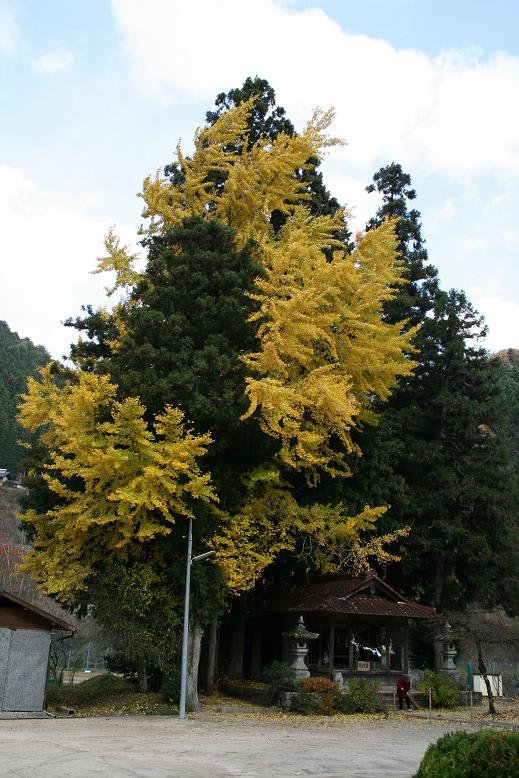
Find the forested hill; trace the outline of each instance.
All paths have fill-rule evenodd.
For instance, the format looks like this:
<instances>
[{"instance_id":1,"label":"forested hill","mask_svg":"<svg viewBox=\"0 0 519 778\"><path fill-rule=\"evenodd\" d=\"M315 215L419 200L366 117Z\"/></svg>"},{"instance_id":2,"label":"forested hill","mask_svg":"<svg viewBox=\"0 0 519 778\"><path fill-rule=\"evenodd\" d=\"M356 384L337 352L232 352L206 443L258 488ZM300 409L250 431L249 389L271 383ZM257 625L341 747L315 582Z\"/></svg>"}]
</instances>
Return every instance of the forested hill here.
<instances>
[{"instance_id":1,"label":"forested hill","mask_svg":"<svg viewBox=\"0 0 519 778\"><path fill-rule=\"evenodd\" d=\"M27 377L35 373L37 368L47 363L50 357L44 346L35 346L29 338L20 338L16 332L12 332L6 322L0 320L0 468L6 468L14 475L18 468L24 452L16 442L25 436L16 420L17 406L21 393L25 392Z\"/></svg>"}]
</instances>

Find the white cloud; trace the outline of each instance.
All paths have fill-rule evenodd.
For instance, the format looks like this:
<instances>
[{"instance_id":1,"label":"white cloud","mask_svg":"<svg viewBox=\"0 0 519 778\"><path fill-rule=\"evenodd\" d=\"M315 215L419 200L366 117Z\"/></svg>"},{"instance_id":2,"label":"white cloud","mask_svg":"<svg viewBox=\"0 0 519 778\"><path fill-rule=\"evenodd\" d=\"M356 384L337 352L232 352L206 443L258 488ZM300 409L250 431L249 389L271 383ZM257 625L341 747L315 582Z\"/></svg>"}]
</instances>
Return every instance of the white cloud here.
<instances>
[{"instance_id":1,"label":"white cloud","mask_svg":"<svg viewBox=\"0 0 519 778\"><path fill-rule=\"evenodd\" d=\"M22 37L17 22L17 16L16 9L14 5L4 0L0 0L0 53L7 57L14 57L22 47Z\"/></svg>"},{"instance_id":2,"label":"white cloud","mask_svg":"<svg viewBox=\"0 0 519 778\"><path fill-rule=\"evenodd\" d=\"M113 13L124 38L137 84L146 95L165 98L172 89L195 100L208 100L220 91L239 85L248 75L262 74L276 88L280 103L301 123L316 104L337 106L336 132L348 138L349 147L333 156L356 168L396 158L405 164L465 180L487 172L509 175L519 173L519 59L502 53L483 61L477 52L447 52L434 59L415 49L399 50L385 42L360 35L349 35L320 9L299 10L270 0L191 0L190 4L163 0L112 0Z\"/></svg>"},{"instance_id":3,"label":"white cloud","mask_svg":"<svg viewBox=\"0 0 519 778\"><path fill-rule=\"evenodd\" d=\"M485 345L491 351L496 351L508 348L519 348L519 302L498 296L472 290L471 298L477 310L484 315L489 331Z\"/></svg>"},{"instance_id":4,"label":"white cloud","mask_svg":"<svg viewBox=\"0 0 519 778\"><path fill-rule=\"evenodd\" d=\"M75 59L74 53L66 48L58 48L45 53L33 60L33 67L39 72L48 75L52 75L58 72L67 70L72 64Z\"/></svg>"},{"instance_id":5,"label":"white cloud","mask_svg":"<svg viewBox=\"0 0 519 778\"><path fill-rule=\"evenodd\" d=\"M447 224L451 222L456 212L456 206L452 198L448 197L445 202L432 208L429 217L429 223L435 226Z\"/></svg>"},{"instance_id":6,"label":"white cloud","mask_svg":"<svg viewBox=\"0 0 519 778\"><path fill-rule=\"evenodd\" d=\"M68 353L68 344L75 339L75 332L61 325L62 320L80 313L81 304L91 303L95 306L105 303L104 287L109 284L106 277L89 274L95 267L95 259L103 252L103 239L110 225L116 219L101 221L91 218L85 208L62 201L53 193L42 189L22 170L11 167L0 167L0 256L2 260L0 294L0 317L22 336L45 345L56 358ZM126 242L133 231L123 225L118 231Z\"/></svg>"}]
</instances>

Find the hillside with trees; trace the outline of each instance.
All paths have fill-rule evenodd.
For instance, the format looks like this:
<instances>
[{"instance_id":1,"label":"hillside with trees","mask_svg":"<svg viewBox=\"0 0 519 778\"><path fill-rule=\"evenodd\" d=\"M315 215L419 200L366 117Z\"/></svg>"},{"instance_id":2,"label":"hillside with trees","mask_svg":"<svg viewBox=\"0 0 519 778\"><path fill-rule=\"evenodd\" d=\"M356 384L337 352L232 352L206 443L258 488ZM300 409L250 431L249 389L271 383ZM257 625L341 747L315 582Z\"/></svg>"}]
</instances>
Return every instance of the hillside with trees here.
<instances>
[{"instance_id":1,"label":"hillside with trees","mask_svg":"<svg viewBox=\"0 0 519 778\"><path fill-rule=\"evenodd\" d=\"M34 345L29 338L20 338L16 332L11 331L6 322L0 320L0 468L6 468L15 477L24 455L24 450L18 444L19 440L27 440L27 436L16 420L17 406L20 401L20 397L26 388L28 376L35 375L38 369L49 361L50 356L44 347Z\"/></svg>"}]
</instances>

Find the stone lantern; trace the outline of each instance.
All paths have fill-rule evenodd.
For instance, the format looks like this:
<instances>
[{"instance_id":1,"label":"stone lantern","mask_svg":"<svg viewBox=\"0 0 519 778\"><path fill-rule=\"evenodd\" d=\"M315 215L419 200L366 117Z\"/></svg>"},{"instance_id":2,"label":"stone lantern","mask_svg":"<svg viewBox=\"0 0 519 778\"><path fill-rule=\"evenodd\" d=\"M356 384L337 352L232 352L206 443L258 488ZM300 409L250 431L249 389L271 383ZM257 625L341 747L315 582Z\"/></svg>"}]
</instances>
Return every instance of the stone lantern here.
<instances>
[{"instance_id":1,"label":"stone lantern","mask_svg":"<svg viewBox=\"0 0 519 778\"><path fill-rule=\"evenodd\" d=\"M443 646L443 671L451 675L456 676L460 673L459 672L454 662L454 659L457 654L456 648L452 642L452 628L448 622L445 624L445 632Z\"/></svg>"},{"instance_id":2,"label":"stone lantern","mask_svg":"<svg viewBox=\"0 0 519 778\"><path fill-rule=\"evenodd\" d=\"M318 638L319 633L312 633L307 630L301 615L295 628L289 631L282 633L283 637L292 639L292 643L291 652L293 659L290 666L294 673L296 682L311 675L305 661L305 658L308 653L307 641Z\"/></svg>"}]
</instances>

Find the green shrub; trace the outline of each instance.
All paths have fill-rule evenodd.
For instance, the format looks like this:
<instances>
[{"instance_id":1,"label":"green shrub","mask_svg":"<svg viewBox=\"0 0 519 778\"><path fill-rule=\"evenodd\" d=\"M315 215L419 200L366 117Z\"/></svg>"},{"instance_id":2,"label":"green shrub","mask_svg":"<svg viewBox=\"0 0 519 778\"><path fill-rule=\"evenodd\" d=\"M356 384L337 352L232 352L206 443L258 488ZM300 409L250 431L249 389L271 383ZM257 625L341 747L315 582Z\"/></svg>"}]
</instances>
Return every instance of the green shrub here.
<instances>
[{"instance_id":1,"label":"green shrub","mask_svg":"<svg viewBox=\"0 0 519 778\"><path fill-rule=\"evenodd\" d=\"M181 676L180 667L174 667L167 672L164 676L160 690L161 695L164 701L178 704L180 695Z\"/></svg>"},{"instance_id":2,"label":"green shrub","mask_svg":"<svg viewBox=\"0 0 519 778\"><path fill-rule=\"evenodd\" d=\"M264 680L271 688L274 694L278 695L280 691L289 690L294 690L296 687L295 675L293 670L288 664L274 660L271 664L264 668L263 673Z\"/></svg>"},{"instance_id":3,"label":"green shrub","mask_svg":"<svg viewBox=\"0 0 519 778\"><path fill-rule=\"evenodd\" d=\"M301 689L292 696L290 703L290 710L304 715L308 715L317 712L317 699L315 693Z\"/></svg>"},{"instance_id":4,"label":"green shrub","mask_svg":"<svg viewBox=\"0 0 519 778\"><path fill-rule=\"evenodd\" d=\"M423 680L416 684L416 690L428 694L430 688L432 692L432 703L433 707L442 707L449 708L459 706L460 696L458 687L454 679L448 673L436 673L426 669Z\"/></svg>"},{"instance_id":5,"label":"green shrub","mask_svg":"<svg viewBox=\"0 0 519 778\"><path fill-rule=\"evenodd\" d=\"M380 690L380 684L376 681L372 681L356 679L352 679L349 683L347 690L344 692L339 692L336 697L336 707L338 711L345 713L372 713L378 710L381 705Z\"/></svg>"},{"instance_id":6,"label":"green shrub","mask_svg":"<svg viewBox=\"0 0 519 778\"><path fill-rule=\"evenodd\" d=\"M519 733L490 730L475 733L458 732L445 735L427 749L420 766L413 778L519 778Z\"/></svg>"},{"instance_id":7,"label":"green shrub","mask_svg":"<svg viewBox=\"0 0 519 778\"><path fill-rule=\"evenodd\" d=\"M65 704L72 706L77 706L103 702L135 692L135 686L126 680L109 673L105 673L94 677L79 684L72 685L52 686L47 690L47 704L53 706Z\"/></svg>"}]
</instances>

